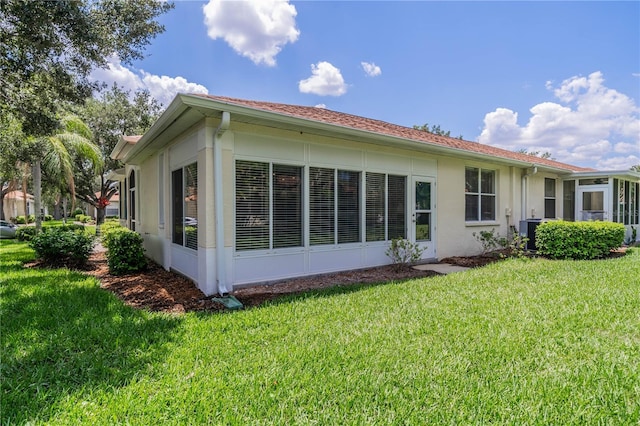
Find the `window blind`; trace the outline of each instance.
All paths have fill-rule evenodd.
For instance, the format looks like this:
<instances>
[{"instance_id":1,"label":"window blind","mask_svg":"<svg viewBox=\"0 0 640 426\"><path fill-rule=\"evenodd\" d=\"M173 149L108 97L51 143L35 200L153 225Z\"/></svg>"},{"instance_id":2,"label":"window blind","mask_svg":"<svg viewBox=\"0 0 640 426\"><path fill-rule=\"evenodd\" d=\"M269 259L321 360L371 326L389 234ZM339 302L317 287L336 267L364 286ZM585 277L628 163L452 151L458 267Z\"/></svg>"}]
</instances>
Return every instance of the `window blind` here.
<instances>
[{"instance_id":1,"label":"window blind","mask_svg":"<svg viewBox=\"0 0 640 426\"><path fill-rule=\"evenodd\" d=\"M270 165L266 163L244 161L238 160L236 164L236 250L268 249L270 244L269 237L269 171Z\"/></svg>"},{"instance_id":2,"label":"window blind","mask_svg":"<svg viewBox=\"0 0 640 426\"><path fill-rule=\"evenodd\" d=\"M197 167L197 163L192 163L184 168L184 189L183 193L184 201L184 221L185 247L193 249L197 249L198 245L198 215L197 204L198 190Z\"/></svg>"},{"instance_id":3,"label":"window blind","mask_svg":"<svg viewBox=\"0 0 640 426\"><path fill-rule=\"evenodd\" d=\"M337 224L338 230L338 243L361 242L360 229L360 172L354 171L350 171L338 170L338 181L337 206L338 220Z\"/></svg>"},{"instance_id":4,"label":"window blind","mask_svg":"<svg viewBox=\"0 0 640 426\"><path fill-rule=\"evenodd\" d=\"M366 172L366 241L385 241L386 210L385 205L386 200L385 193L385 174Z\"/></svg>"},{"instance_id":5,"label":"window blind","mask_svg":"<svg viewBox=\"0 0 640 426\"><path fill-rule=\"evenodd\" d=\"M273 179L272 183L273 193L273 247L278 248L302 246L302 167L285 165L279 165L273 164Z\"/></svg>"},{"instance_id":6,"label":"window blind","mask_svg":"<svg viewBox=\"0 0 640 426\"><path fill-rule=\"evenodd\" d=\"M309 233L310 245L335 244L335 169L311 167L309 169Z\"/></svg>"},{"instance_id":7,"label":"window blind","mask_svg":"<svg viewBox=\"0 0 640 426\"><path fill-rule=\"evenodd\" d=\"M388 212L387 239L390 240L397 238L406 238L406 177L404 176L388 175Z\"/></svg>"}]
</instances>

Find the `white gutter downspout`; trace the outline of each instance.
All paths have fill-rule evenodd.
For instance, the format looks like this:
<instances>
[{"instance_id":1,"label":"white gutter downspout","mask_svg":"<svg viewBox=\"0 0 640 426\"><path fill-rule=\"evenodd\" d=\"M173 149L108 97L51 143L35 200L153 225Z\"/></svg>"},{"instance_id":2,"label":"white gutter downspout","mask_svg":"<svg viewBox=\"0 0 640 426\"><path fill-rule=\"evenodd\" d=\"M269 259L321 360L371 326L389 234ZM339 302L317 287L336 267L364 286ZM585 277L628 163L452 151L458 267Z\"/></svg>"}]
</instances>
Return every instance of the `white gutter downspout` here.
<instances>
[{"instance_id":1,"label":"white gutter downspout","mask_svg":"<svg viewBox=\"0 0 640 426\"><path fill-rule=\"evenodd\" d=\"M220 124L214 133L214 189L216 250L216 277L219 295L224 295L230 292L227 286L225 262L224 243L224 221L223 190L222 155L222 142L220 139L224 132L229 129L230 121L230 113L223 110Z\"/></svg>"},{"instance_id":2,"label":"white gutter downspout","mask_svg":"<svg viewBox=\"0 0 640 426\"><path fill-rule=\"evenodd\" d=\"M522 175L521 180L521 220L526 220L527 216L526 212L527 210L528 202L527 181L529 176L536 174L538 170L537 166L533 165L533 166L530 172L528 168L526 173Z\"/></svg>"}]
</instances>

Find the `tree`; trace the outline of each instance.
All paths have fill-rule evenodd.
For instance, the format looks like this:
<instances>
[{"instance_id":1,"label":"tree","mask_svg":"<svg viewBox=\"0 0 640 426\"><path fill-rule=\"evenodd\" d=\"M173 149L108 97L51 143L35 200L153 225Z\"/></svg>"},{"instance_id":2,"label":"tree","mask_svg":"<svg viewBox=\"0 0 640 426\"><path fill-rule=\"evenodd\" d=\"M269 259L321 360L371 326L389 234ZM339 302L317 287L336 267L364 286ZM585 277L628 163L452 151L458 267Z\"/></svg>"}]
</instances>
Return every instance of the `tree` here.
<instances>
[{"instance_id":1,"label":"tree","mask_svg":"<svg viewBox=\"0 0 640 426\"><path fill-rule=\"evenodd\" d=\"M523 148L516 151L516 152L524 154L541 158L546 159L555 160L555 158L553 157L551 152L547 151L546 151L542 153L539 151L529 151L525 148Z\"/></svg>"},{"instance_id":2,"label":"tree","mask_svg":"<svg viewBox=\"0 0 640 426\"><path fill-rule=\"evenodd\" d=\"M428 123L419 126L414 124L413 129L423 131L437 135L441 136L450 137L451 132L449 131L445 131L441 129L440 125L432 125L430 128ZM462 140L464 135L460 135L456 138Z\"/></svg>"},{"instance_id":3,"label":"tree","mask_svg":"<svg viewBox=\"0 0 640 426\"><path fill-rule=\"evenodd\" d=\"M73 200L75 200L75 191L74 164L78 159L92 165L94 170L99 170L102 165L102 160L99 148L91 142L92 136L90 129L76 116L68 115L59 121L59 127L52 135L39 138L36 142L39 149L43 154L35 157L33 164L34 199L36 218L36 228L41 229L41 195L42 171L44 170L49 180L60 186L62 181L67 184Z\"/></svg>"},{"instance_id":4,"label":"tree","mask_svg":"<svg viewBox=\"0 0 640 426\"><path fill-rule=\"evenodd\" d=\"M640 174L640 164L638 164L633 166L629 169L632 171L639 172Z\"/></svg>"},{"instance_id":5,"label":"tree","mask_svg":"<svg viewBox=\"0 0 640 426\"><path fill-rule=\"evenodd\" d=\"M88 0L60 1L0 0L0 70L0 116L12 116L21 124L23 133L42 142L58 136L60 127L58 106L65 102L82 103L97 86L88 77L93 68L106 66L109 57L116 54L124 64L143 57L143 48L165 28L154 19L172 8L173 4L160 0ZM36 210L40 212L40 190L42 157L32 157ZM36 225L40 226L38 213ZM44 142L44 147L53 145Z\"/></svg>"},{"instance_id":6,"label":"tree","mask_svg":"<svg viewBox=\"0 0 640 426\"><path fill-rule=\"evenodd\" d=\"M92 130L93 134L93 142L100 148L103 164L96 176L86 163L76 163L77 177L77 198L95 207L97 211L97 222L99 226L104 220L106 205L118 189L113 181L107 180L105 176L110 171L123 166L119 161L111 159L110 155L117 143L123 135L141 134L147 131L159 115L162 106L145 91L136 91L132 97L130 91L125 91L115 85L110 90L103 92L99 98L89 98L83 107L78 109L78 113Z\"/></svg>"},{"instance_id":7,"label":"tree","mask_svg":"<svg viewBox=\"0 0 640 426\"><path fill-rule=\"evenodd\" d=\"M2 31L0 42L0 114L12 113L22 125L26 135L43 136L54 133L58 127L57 106L61 100L80 103L96 88L87 77L93 68L105 66L109 57L116 54L125 64L143 57L143 47L165 28L154 19L172 8L172 4L159 0L88 0L58 1L2 0L0 4L0 27Z\"/></svg>"}]
</instances>

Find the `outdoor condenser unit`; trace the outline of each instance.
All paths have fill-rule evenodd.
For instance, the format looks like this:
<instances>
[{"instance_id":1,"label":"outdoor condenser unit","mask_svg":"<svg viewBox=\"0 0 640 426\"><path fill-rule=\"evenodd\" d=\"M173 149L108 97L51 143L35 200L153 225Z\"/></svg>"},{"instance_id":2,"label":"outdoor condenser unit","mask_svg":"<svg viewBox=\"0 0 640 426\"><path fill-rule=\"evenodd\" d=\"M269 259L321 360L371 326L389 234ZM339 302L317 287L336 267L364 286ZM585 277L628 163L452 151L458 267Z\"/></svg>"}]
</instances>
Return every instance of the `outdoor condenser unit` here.
<instances>
[{"instance_id":1,"label":"outdoor condenser unit","mask_svg":"<svg viewBox=\"0 0 640 426\"><path fill-rule=\"evenodd\" d=\"M530 218L532 219L521 220L519 226L519 232L521 236L528 238L526 246L527 250L538 250L535 244L536 230L537 226L544 221L544 219L538 218Z\"/></svg>"}]
</instances>

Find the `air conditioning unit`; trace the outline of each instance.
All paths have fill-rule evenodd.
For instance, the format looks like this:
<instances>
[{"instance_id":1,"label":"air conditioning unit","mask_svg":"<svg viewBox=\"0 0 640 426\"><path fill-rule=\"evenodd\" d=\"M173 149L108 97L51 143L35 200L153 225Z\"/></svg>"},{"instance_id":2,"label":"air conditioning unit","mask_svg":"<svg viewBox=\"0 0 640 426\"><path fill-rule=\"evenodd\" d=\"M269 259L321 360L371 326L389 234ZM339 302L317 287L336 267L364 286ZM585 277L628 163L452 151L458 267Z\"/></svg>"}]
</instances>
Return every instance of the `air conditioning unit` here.
<instances>
[{"instance_id":1,"label":"air conditioning unit","mask_svg":"<svg viewBox=\"0 0 640 426\"><path fill-rule=\"evenodd\" d=\"M545 220L540 218L530 218L532 219L521 220L519 226L519 232L521 236L528 238L526 246L527 250L538 250L535 244L536 230L537 226Z\"/></svg>"}]
</instances>

